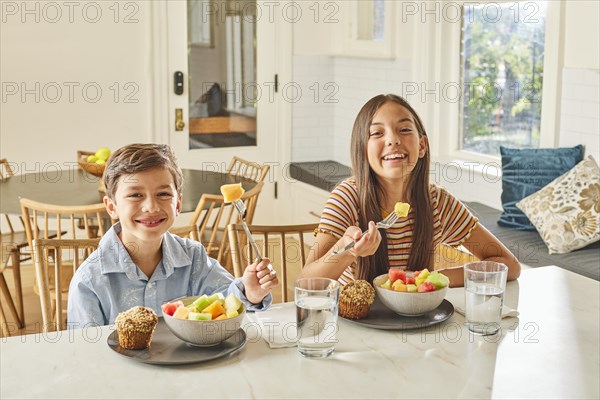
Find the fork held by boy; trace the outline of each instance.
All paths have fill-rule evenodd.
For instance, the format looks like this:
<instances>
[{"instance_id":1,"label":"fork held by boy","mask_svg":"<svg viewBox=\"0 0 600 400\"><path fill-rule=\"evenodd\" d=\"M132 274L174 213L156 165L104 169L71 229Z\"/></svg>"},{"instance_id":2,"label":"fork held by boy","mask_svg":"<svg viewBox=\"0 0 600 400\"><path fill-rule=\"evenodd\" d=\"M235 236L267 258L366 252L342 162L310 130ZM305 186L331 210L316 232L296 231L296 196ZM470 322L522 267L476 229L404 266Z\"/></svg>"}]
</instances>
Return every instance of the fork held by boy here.
<instances>
[{"instance_id":1,"label":"fork held by boy","mask_svg":"<svg viewBox=\"0 0 600 400\"><path fill-rule=\"evenodd\" d=\"M242 200L239 199L232 202L232 203L238 212L241 218L242 225L254 252L256 256L256 262L262 261L262 255L259 248L250 231L247 225L245 220L246 212L246 207ZM270 262L267 266L270 275L275 275L276 272Z\"/></svg>"}]
</instances>

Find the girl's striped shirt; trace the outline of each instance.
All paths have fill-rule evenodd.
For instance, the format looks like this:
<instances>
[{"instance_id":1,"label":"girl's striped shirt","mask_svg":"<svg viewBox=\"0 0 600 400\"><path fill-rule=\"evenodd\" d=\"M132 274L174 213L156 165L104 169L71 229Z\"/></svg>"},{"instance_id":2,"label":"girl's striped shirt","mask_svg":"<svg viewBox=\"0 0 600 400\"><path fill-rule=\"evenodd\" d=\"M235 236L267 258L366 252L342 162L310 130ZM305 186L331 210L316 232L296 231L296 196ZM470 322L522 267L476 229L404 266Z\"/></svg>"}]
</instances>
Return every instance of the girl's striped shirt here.
<instances>
[{"instance_id":1,"label":"girl's striped shirt","mask_svg":"<svg viewBox=\"0 0 600 400\"><path fill-rule=\"evenodd\" d=\"M478 219L458 200L449 193L445 189L434 184L430 184L430 191L433 213L433 220L434 252L440 243L455 247L460 246L469 236L478 223ZM321 217L318 232L330 234L337 239L341 238L348 227L352 225L358 226L359 207L357 190L354 178L348 178L340 183L331 193ZM405 268L410 254L414 221L413 204L406 218L401 218L391 227L386 231L388 245L389 267L396 267ZM346 269L338 280L344 285L353 280L355 263ZM359 227L363 230L367 227Z\"/></svg>"}]
</instances>

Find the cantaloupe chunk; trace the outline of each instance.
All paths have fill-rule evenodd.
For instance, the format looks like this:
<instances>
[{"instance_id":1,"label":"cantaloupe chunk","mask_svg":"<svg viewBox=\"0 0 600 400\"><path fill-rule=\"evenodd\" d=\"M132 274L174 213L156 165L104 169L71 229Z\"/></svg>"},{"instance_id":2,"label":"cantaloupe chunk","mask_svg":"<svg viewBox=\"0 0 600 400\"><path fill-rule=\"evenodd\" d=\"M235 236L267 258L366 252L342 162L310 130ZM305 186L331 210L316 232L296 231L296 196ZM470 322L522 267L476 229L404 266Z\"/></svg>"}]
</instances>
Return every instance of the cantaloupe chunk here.
<instances>
[{"instance_id":1,"label":"cantaloupe chunk","mask_svg":"<svg viewBox=\"0 0 600 400\"><path fill-rule=\"evenodd\" d=\"M239 200L245 191L242 187L241 183L237 184L230 184L222 185L220 189L226 203L233 202Z\"/></svg>"},{"instance_id":2,"label":"cantaloupe chunk","mask_svg":"<svg viewBox=\"0 0 600 400\"><path fill-rule=\"evenodd\" d=\"M220 316L220 315L225 313L225 310L222 304L218 301L215 301L207 307L203 310L202 309L202 313L208 313L212 314L212 318L215 319Z\"/></svg>"},{"instance_id":3,"label":"cantaloupe chunk","mask_svg":"<svg viewBox=\"0 0 600 400\"><path fill-rule=\"evenodd\" d=\"M410 209L410 205L407 203L397 202L395 205L394 211L398 216L402 218L407 216Z\"/></svg>"}]
</instances>

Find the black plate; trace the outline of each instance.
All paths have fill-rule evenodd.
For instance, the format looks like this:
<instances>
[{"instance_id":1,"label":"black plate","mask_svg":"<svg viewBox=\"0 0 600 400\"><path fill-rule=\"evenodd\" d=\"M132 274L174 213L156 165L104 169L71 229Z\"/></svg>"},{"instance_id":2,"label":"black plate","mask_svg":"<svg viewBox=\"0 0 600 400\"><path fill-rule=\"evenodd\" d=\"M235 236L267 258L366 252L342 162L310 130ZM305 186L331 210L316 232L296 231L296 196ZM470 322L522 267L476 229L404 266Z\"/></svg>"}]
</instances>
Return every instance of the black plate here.
<instances>
[{"instance_id":1,"label":"black plate","mask_svg":"<svg viewBox=\"0 0 600 400\"><path fill-rule=\"evenodd\" d=\"M402 330L417 329L431 326L447 320L454 314L454 307L448 300L444 300L437 308L430 312L419 316L402 316L397 314L388 308L376 297L375 301L371 307L367 317L359 320L353 320L341 317L346 321L367 327L388 330Z\"/></svg>"},{"instance_id":2,"label":"black plate","mask_svg":"<svg viewBox=\"0 0 600 400\"><path fill-rule=\"evenodd\" d=\"M109 335L107 342L110 348L114 351L124 356L139 362L151 364L168 365L186 364L204 362L233 354L244 346L246 341L246 335L243 329L240 328L235 334L225 341L217 345L209 347L200 347L188 344L173 335L164 322L163 318L159 318L159 321L155 330L152 341L149 348L142 350L133 350L123 349L119 344L116 330Z\"/></svg>"}]
</instances>

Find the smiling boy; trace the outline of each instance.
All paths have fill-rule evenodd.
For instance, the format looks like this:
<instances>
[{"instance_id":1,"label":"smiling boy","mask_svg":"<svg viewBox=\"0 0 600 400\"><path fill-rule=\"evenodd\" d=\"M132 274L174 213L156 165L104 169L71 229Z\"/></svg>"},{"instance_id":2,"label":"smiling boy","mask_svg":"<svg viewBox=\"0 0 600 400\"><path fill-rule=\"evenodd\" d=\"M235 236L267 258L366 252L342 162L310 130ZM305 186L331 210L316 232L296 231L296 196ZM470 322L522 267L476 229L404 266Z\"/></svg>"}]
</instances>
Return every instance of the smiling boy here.
<instances>
[{"instance_id":1,"label":"smiling boy","mask_svg":"<svg viewBox=\"0 0 600 400\"><path fill-rule=\"evenodd\" d=\"M156 144L133 144L121 148L114 153L107 163L103 179L106 189L104 203L111 218L119 221L102 237L98 248L82 265L76 272L70 284L68 306L68 322L71 327L79 328L87 326L112 324L119 313L137 305L149 307L162 316L161 305L175 298L219 292L224 294L233 293L245 303L248 310L260 310L268 307L271 302L270 290L278 283L277 277L268 273L268 259L249 265L246 269L242 278L235 279L215 260L209 257L200 243L173 235L168 232L181 210L183 180L181 171L169 146Z\"/></svg>"}]
</instances>

